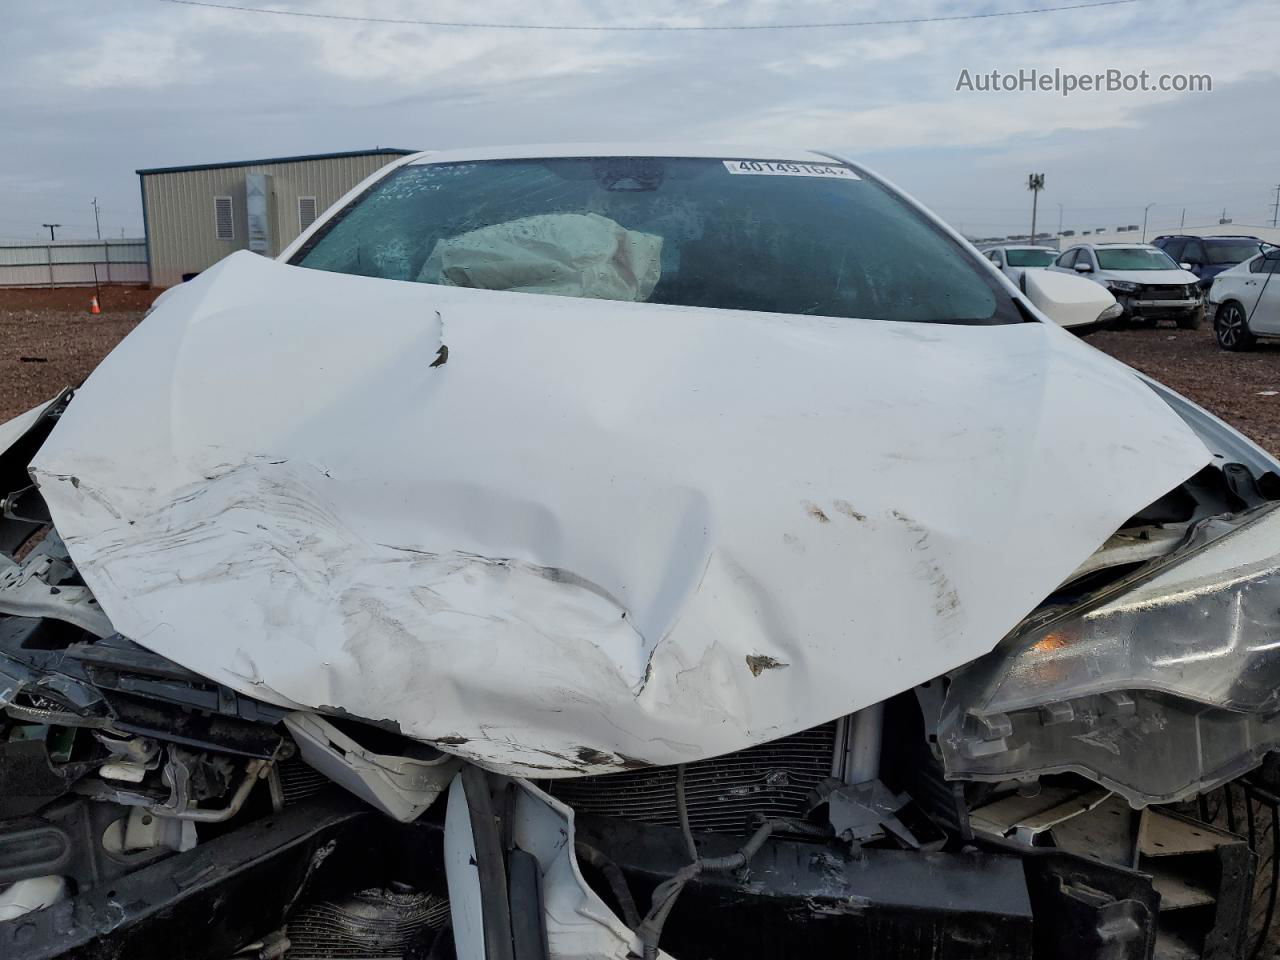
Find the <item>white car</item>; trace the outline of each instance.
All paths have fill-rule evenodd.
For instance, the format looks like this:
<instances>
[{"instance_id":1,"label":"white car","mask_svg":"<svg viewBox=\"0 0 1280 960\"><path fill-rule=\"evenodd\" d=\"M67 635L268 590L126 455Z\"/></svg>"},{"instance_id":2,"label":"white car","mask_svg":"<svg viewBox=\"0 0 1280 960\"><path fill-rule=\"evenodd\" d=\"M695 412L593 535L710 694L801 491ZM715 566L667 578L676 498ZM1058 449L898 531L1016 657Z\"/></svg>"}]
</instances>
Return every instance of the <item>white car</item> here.
<instances>
[{"instance_id":1,"label":"white car","mask_svg":"<svg viewBox=\"0 0 1280 960\"><path fill-rule=\"evenodd\" d=\"M1271 456L1192 403L1092 348L1053 321L1087 326L1116 305L1104 290L1076 277L1028 270L1025 294L926 209L848 158L805 150L629 145L489 149L410 155L360 184L275 261L239 251L172 291L80 386L0 428L0 918L0 956L541 958L1148 957L1160 929L1234 957L1245 944L1253 855L1237 834L1171 806L1249 776L1280 742L1280 517Z\"/></svg>"},{"instance_id":2,"label":"white car","mask_svg":"<svg viewBox=\"0 0 1280 960\"><path fill-rule=\"evenodd\" d=\"M1215 276L1210 290L1206 308L1213 317L1215 338L1219 346L1230 351L1248 350L1261 338L1280 338L1280 280L1276 276L1280 271L1280 247L1268 247L1266 251Z\"/></svg>"},{"instance_id":3,"label":"white car","mask_svg":"<svg viewBox=\"0 0 1280 960\"><path fill-rule=\"evenodd\" d=\"M1197 329L1202 321L1204 313L1197 276L1174 261L1160 249L1147 244L1107 243L1085 243L1070 247L1057 258L1049 269L1061 272L1075 272L1104 286L1114 295L1123 309L1125 319L1142 326L1154 326L1162 319L1171 319L1181 329Z\"/></svg>"},{"instance_id":4,"label":"white car","mask_svg":"<svg viewBox=\"0 0 1280 960\"><path fill-rule=\"evenodd\" d=\"M1057 259L1059 252L1057 248L1032 245L1000 245L982 249L983 254L1015 284L1019 284L1024 271L1028 269L1040 269L1048 267Z\"/></svg>"}]
</instances>

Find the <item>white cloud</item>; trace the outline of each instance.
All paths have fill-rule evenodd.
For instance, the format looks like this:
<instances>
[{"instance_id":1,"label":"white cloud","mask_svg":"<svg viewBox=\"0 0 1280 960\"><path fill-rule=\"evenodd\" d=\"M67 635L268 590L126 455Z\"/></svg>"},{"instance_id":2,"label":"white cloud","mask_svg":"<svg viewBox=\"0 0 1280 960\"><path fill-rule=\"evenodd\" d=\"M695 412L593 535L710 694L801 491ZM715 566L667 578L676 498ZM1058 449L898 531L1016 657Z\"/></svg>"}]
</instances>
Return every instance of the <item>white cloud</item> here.
<instances>
[{"instance_id":1,"label":"white cloud","mask_svg":"<svg viewBox=\"0 0 1280 960\"><path fill-rule=\"evenodd\" d=\"M203 59L198 47L182 45L176 37L144 29L113 29L80 49L41 56L43 73L51 79L74 88L95 90L126 89L154 90L194 80Z\"/></svg>"}]
</instances>

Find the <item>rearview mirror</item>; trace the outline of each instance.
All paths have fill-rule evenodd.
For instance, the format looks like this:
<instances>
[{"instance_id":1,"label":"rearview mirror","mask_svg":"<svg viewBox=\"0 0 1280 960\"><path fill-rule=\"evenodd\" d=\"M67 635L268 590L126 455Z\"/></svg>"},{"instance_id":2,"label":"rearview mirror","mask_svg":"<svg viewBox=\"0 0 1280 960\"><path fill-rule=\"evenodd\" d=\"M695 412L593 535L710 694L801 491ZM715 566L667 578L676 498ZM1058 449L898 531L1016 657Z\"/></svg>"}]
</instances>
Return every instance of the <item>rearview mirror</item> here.
<instances>
[{"instance_id":1,"label":"rearview mirror","mask_svg":"<svg viewBox=\"0 0 1280 960\"><path fill-rule=\"evenodd\" d=\"M1087 263L1077 262L1073 268L1079 273L1087 273L1092 272L1092 266Z\"/></svg>"},{"instance_id":2,"label":"rearview mirror","mask_svg":"<svg viewBox=\"0 0 1280 960\"><path fill-rule=\"evenodd\" d=\"M1028 300L1047 317L1061 326L1082 336L1108 327L1124 312L1113 295L1104 287L1090 279L1049 271L1024 271L1022 286Z\"/></svg>"},{"instance_id":3,"label":"rearview mirror","mask_svg":"<svg viewBox=\"0 0 1280 960\"><path fill-rule=\"evenodd\" d=\"M1192 264L1188 262L1183 262L1179 264L1179 265L1182 270L1186 271L1190 271L1192 268Z\"/></svg>"}]
</instances>

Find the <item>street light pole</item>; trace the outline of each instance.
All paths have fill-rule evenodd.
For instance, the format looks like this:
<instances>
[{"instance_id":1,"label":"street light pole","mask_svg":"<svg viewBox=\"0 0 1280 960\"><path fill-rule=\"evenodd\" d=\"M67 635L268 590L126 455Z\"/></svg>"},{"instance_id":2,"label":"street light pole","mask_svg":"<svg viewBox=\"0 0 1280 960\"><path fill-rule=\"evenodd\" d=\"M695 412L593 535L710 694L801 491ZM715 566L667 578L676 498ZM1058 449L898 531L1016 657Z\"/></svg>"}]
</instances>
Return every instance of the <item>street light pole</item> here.
<instances>
[{"instance_id":1,"label":"street light pole","mask_svg":"<svg viewBox=\"0 0 1280 960\"><path fill-rule=\"evenodd\" d=\"M54 229L61 227L61 224L44 223L42 226L50 230L50 238L51 242L56 240Z\"/></svg>"},{"instance_id":2,"label":"street light pole","mask_svg":"<svg viewBox=\"0 0 1280 960\"><path fill-rule=\"evenodd\" d=\"M1045 176L1043 173L1037 174L1029 174L1028 181L1028 189L1033 192L1033 204L1030 241L1034 244L1036 233L1037 208L1038 194L1044 188L1045 182Z\"/></svg>"},{"instance_id":3,"label":"street light pole","mask_svg":"<svg viewBox=\"0 0 1280 960\"><path fill-rule=\"evenodd\" d=\"M1063 204L1058 202L1059 216L1057 234L1059 238L1062 236L1063 222Z\"/></svg>"},{"instance_id":4,"label":"street light pole","mask_svg":"<svg viewBox=\"0 0 1280 960\"><path fill-rule=\"evenodd\" d=\"M1144 211L1142 233L1142 242L1145 243L1145 236L1147 229L1147 224L1148 212L1152 206L1157 205L1153 202L1148 204L1144 207Z\"/></svg>"},{"instance_id":5,"label":"street light pole","mask_svg":"<svg viewBox=\"0 0 1280 960\"><path fill-rule=\"evenodd\" d=\"M92 199L92 204L94 211L96 235L97 233L97 239L101 240L101 229L100 225L98 200L96 196Z\"/></svg>"}]
</instances>

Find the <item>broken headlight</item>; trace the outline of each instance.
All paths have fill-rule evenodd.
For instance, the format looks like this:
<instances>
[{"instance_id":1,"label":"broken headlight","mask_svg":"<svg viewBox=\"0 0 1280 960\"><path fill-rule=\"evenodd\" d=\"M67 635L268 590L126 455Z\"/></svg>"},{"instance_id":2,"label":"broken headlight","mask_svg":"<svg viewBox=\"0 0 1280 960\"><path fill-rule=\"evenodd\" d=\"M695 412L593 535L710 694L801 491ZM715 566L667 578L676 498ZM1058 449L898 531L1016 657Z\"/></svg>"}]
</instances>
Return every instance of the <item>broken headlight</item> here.
<instances>
[{"instance_id":1,"label":"broken headlight","mask_svg":"<svg viewBox=\"0 0 1280 960\"><path fill-rule=\"evenodd\" d=\"M985 780L1028 779L1048 772L1081 772L1138 804L1179 799L1240 775L1280 742L1280 677L1280 511L1268 507L1245 516L1205 520L1181 549L1152 565L1140 578L1118 584L1076 605L1049 611L1027 622L991 654L953 673L939 729L939 744L949 776Z\"/></svg>"}]
</instances>

